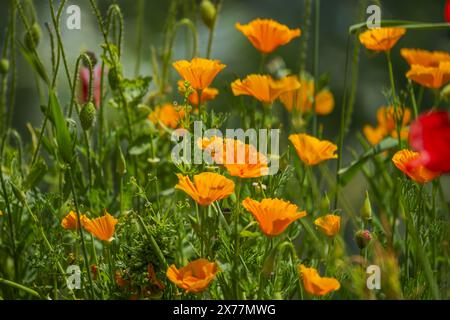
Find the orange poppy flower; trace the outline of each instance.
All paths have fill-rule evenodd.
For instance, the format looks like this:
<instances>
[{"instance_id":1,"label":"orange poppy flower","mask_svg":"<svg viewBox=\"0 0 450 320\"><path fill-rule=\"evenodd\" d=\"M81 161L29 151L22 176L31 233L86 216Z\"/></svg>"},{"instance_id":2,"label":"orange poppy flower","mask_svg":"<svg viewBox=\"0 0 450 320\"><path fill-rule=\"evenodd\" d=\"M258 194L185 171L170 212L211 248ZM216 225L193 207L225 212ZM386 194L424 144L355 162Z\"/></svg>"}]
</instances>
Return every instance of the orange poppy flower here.
<instances>
[{"instance_id":1,"label":"orange poppy flower","mask_svg":"<svg viewBox=\"0 0 450 320\"><path fill-rule=\"evenodd\" d=\"M199 90L203 90L209 87L212 82L219 72L227 66L223 64L221 64L219 60L212 60L201 58L194 58L190 61L184 60L177 61L173 63L173 66L177 71L183 79L189 82L193 89Z\"/></svg>"},{"instance_id":2,"label":"orange poppy flower","mask_svg":"<svg viewBox=\"0 0 450 320\"><path fill-rule=\"evenodd\" d=\"M369 125L364 126L363 131L364 135L371 145L375 145L381 142L386 136L390 135L395 138L397 138L396 121L394 113L394 106L386 107L383 106L378 109L377 114L377 120L378 124L375 128ZM409 130L408 131L407 125L409 124L411 117L411 110L408 108L399 108L397 112L399 118L402 117L400 133L402 139L407 139Z\"/></svg>"},{"instance_id":3,"label":"orange poppy flower","mask_svg":"<svg viewBox=\"0 0 450 320\"><path fill-rule=\"evenodd\" d=\"M298 212L298 207L290 202L278 199L264 199L260 202L247 197L242 203L245 209L251 213L258 222L261 230L266 236L276 236L284 232L289 225L296 220L307 215L306 211Z\"/></svg>"},{"instance_id":4,"label":"orange poppy flower","mask_svg":"<svg viewBox=\"0 0 450 320\"><path fill-rule=\"evenodd\" d=\"M367 140L371 145L376 145L380 143L386 136L386 132L385 132L384 128L383 128L379 126L375 127L375 128L370 125L365 125L363 128L363 133Z\"/></svg>"},{"instance_id":5,"label":"orange poppy flower","mask_svg":"<svg viewBox=\"0 0 450 320\"><path fill-rule=\"evenodd\" d=\"M289 136L289 140L291 141L294 146L299 157L305 164L310 165L316 165L324 161L329 159L333 159L339 157L335 153L337 146L331 142L326 140L320 140L312 136L305 134L293 134Z\"/></svg>"},{"instance_id":6,"label":"orange poppy flower","mask_svg":"<svg viewBox=\"0 0 450 320\"><path fill-rule=\"evenodd\" d=\"M404 48L400 50L400 52L403 58L407 61L410 66L415 65L420 65L426 67L438 67L440 62L450 62L450 56L447 52L439 51L430 51L418 49L410 49Z\"/></svg>"},{"instance_id":7,"label":"orange poppy flower","mask_svg":"<svg viewBox=\"0 0 450 320\"><path fill-rule=\"evenodd\" d=\"M301 78L300 81L301 86L297 89L282 93L280 96L280 100L288 111L291 112L295 108L297 111L306 112L312 111L313 107L314 97L314 80L305 78ZM315 109L316 113L320 115L326 115L332 112L334 108L335 103L333 94L327 89L323 89L316 93L315 99L316 101Z\"/></svg>"},{"instance_id":8,"label":"orange poppy flower","mask_svg":"<svg viewBox=\"0 0 450 320\"><path fill-rule=\"evenodd\" d=\"M303 286L306 291L310 294L318 296L322 296L330 292L340 289L340 284L338 280L334 278L321 277L318 272L315 268L308 268L303 265L298 266L299 273L300 273L303 280Z\"/></svg>"},{"instance_id":9,"label":"orange poppy flower","mask_svg":"<svg viewBox=\"0 0 450 320\"><path fill-rule=\"evenodd\" d=\"M175 265L171 265L167 270L166 275L168 279L179 287L183 289L187 292L198 293L203 291L208 287L215 277L218 271L218 267L217 263L208 261L208 260L202 258L191 262L187 265L178 270Z\"/></svg>"},{"instance_id":10,"label":"orange poppy flower","mask_svg":"<svg viewBox=\"0 0 450 320\"><path fill-rule=\"evenodd\" d=\"M407 72L406 77L416 82L425 87L433 89L438 89L450 82L450 62L440 62L438 66L434 67L425 67L421 65L412 65L410 70Z\"/></svg>"},{"instance_id":11,"label":"orange poppy flower","mask_svg":"<svg viewBox=\"0 0 450 320\"><path fill-rule=\"evenodd\" d=\"M215 99L219 92L218 89L208 87L203 90L202 89L201 98L201 103ZM189 96L189 101L192 105L197 106L199 105L198 93L197 91L193 91ZM185 83L183 80L179 80L178 83L178 88L179 92L184 94L186 91Z\"/></svg>"},{"instance_id":12,"label":"orange poppy flower","mask_svg":"<svg viewBox=\"0 0 450 320\"><path fill-rule=\"evenodd\" d=\"M370 29L364 32L359 35L359 40L367 49L375 51L387 51L391 49L406 32L406 29L402 28L378 28L374 29Z\"/></svg>"},{"instance_id":13,"label":"orange poppy flower","mask_svg":"<svg viewBox=\"0 0 450 320\"><path fill-rule=\"evenodd\" d=\"M420 157L420 153L411 151L406 149L403 149L394 154L392 160L396 167L413 180L419 183L423 184L431 181L440 175L440 173L434 172L426 168L422 165L418 163L413 163Z\"/></svg>"},{"instance_id":14,"label":"orange poppy flower","mask_svg":"<svg viewBox=\"0 0 450 320\"><path fill-rule=\"evenodd\" d=\"M271 19L256 19L245 25L241 25L240 23L236 23L235 27L244 34L256 49L264 53L269 53L276 49L279 46L289 43L292 39L301 35L301 29L290 29L285 25L279 23Z\"/></svg>"},{"instance_id":15,"label":"orange poppy flower","mask_svg":"<svg viewBox=\"0 0 450 320\"><path fill-rule=\"evenodd\" d=\"M74 230L78 229L78 221L76 212L72 211L71 211L62 219L61 224L61 226L65 229L70 230ZM82 223L84 219L85 219L85 216L84 215L80 215L80 219Z\"/></svg>"},{"instance_id":16,"label":"orange poppy flower","mask_svg":"<svg viewBox=\"0 0 450 320\"><path fill-rule=\"evenodd\" d=\"M220 165L221 161L228 172L232 176L243 178L255 178L268 175L269 171L268 166L268 160L266 156L258 151L253 145L245 144L237 140L225 139L224 154L222 155L216 153L215 158ZM230 151L233 147L234 151Z\"/></svg>"},{"instance_id":17,"label":"orange poppy flower","mask_svg":"<svg viewBox=\"0 0 450 320\"><path fill-rule=\"evenodd\" d=\"M155 125L162 124L167 127L174 129L176 129L181 119L185 117L185 110L177 108L171 104L167 103L162 106L157 106L154 111L149 114L148 118L151 122L155 124Z\"/></svg>"},{"instance_id":18,"label":"orange poppy flower","mask_svg":"<svg viewBox=\"0 0 450 320\"><path fill-rule=\"evenodd\" d=\"M339 233L340 228L340 224L341 218L337 215L329 214L322 217L317 218L314 222L315 225L326 235L330 237L331 237Z\"/></svg>"},{"instance_id":19,"label":"orange poppy flower","mask_svg":"<svg viewBox=\"0 0 450 320\"><path fill-rule=\"evenodd\" d=\"M182 190L185 192L200 205L205 206L209 205L215 201L223 199L227 197L233 193L235 185L233 181L217 173L204 172L194 176L194 183L192 183L189 177L178 174L177 175L179 182L174 188Z\"/></svg>"},{"instance_id":20,"label":"orange poppy flower","mask_svg":"<svg viewBox=\"0 0 450 320\"><path fill-rule=\"evenodd\" d=\"M115 230L115 226L119 221L107 212L104 216L98 218L92 219L92 220L86 217L82 222L84 228L94 236L99 239L103 241L110 242L114 239L113 237Z\"/></svg>"},{"instance_id":21,"label":"orange poppy flower","mask_svg":"<svg viewBox=\"0 0 450 320\"><path fill-rule=\"evenodd\" d=\"M282 93L300 88L300 83L294 76L285 77L279 80L275 80L271 77L267 75L261 75L253 74L248 76L243 80L238 79L231 83L232 92L235 96L244 95L252 96L262 102L269 104L273 103Z\"/></svg>"}]
</instances>

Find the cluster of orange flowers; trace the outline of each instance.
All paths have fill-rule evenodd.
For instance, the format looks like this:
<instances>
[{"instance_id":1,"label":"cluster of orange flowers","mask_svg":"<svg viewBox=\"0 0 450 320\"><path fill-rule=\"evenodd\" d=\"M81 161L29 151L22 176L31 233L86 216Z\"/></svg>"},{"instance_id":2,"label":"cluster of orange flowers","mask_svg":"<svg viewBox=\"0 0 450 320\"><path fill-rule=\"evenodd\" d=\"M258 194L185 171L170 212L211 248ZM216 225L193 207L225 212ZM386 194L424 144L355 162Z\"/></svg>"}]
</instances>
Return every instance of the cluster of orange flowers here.
<instances>
[{"instance_id":1,"label":"cluster of orange flowers","mask_svg":"<svg viewBox=\"0 0 450 320\"><path fill-rule=\"evenodd\" d=\"M89 232L94 236L100 240L107 242L111 242L114 238L113 237L115 230L115 226L118 222L118 220L108 213L105 213L105 215L101 217L93 219L90 219L84 215L80 215L80 221L83 228ZM64 229L71 230L78 230L79 226L78 220L77 213L71 210L62 220L61 225Z\"/></svg>"},{"instance_id":2,"label":"cluster of orange flowers","mask_svg":"<svg viewBox=\"0 0 450 320\"><path fill-rule=\"evenodd\" d=\"M406 73L406 77L424 87L436 90L441 88L450 82L450 55L446 52L404 48L399 51L410 67L410 70ZM364 134L369 142L373 145L380 143L386 136L390 135L396 138L399 131L402 139L408 138L408 126L411 116L411 111L407 108L398 108L396 115L393 106L390 107L381 107L377 113L378 126L375 128L367 124L363 129ZM418 183L422 184L431 181L440 175L440 173L431 171L424 167L418 160L420 154L407 149L403 149L395 153L392 160L395 166L410 178ZM359 35L360 42L368 49L374 51L383 51L388 52L407 31L403 28L379 28L365 31ZM396 130L399 124L401 130Z\"/></svg>"},{"instance_id":3,"label":"cluster of orange flowers","mask_svg":"<svg viewBox=\"0 0 450 320\"><path fill-rule=\"evenodd\" d=\"M380 107L377 112L377 120L378 124L376 128L369 125L364 126L363 131L366 138L372 145L376 145L382 141L385 137L390 136L397 138L398 134L396 129L397 125L397 120L401 124L400 135L402 139L406 139L408 136L408 125L410 121L411 117L411 112L409 108L399 108L396 116L393 106L385 107Z\"/></svg>"}]
</instances>

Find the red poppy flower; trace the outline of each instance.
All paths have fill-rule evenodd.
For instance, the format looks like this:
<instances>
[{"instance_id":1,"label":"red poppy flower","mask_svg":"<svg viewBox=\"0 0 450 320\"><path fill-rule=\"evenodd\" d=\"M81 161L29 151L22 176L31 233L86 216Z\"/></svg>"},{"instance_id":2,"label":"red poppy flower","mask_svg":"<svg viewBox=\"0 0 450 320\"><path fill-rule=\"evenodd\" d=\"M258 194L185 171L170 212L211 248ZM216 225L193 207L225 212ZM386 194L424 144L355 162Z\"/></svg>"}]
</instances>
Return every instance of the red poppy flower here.
<instances>
[{"instance_id":1,"label":"red poppy flower","mask_svg":"<svg viewBox=\"0 0 450 320\"><path fill-rule=\"evenodd\" d=\"M420 116L410 127L409 141L411 146L420 152L420 156L414 161L410 165L415 166L421 164L431 171L447 173L450 172L450 113L443 111L435 111Z\"/></svg>"},{"instance_id":2,"label":"red poppy flower","mask_svg":"<svg viewBox=\"0 0 450 320\"><path fill-rule=\"evenodd\" d=\"M89 102L89 81L90 79L89 68L81 65L79 72L80 82L81 82L80 86L79 97L79 103L84 104ZM100 64L98 64L93 67L93 91L94 103L97 109L99 107L100 102L101 84L101 79L102 69Z\"/></svg>"},{"instance_id":3,"label":"red poppy flower","mask_svg":"<svg viewBox=\"0 0 450 320\"><path fill-rule=\"evenodd\" d=\"M449 24L450 22L450 0L447 0L444 11L445 11L444 16L445 14L445 19Z\"/></svg>"}]
</instances>

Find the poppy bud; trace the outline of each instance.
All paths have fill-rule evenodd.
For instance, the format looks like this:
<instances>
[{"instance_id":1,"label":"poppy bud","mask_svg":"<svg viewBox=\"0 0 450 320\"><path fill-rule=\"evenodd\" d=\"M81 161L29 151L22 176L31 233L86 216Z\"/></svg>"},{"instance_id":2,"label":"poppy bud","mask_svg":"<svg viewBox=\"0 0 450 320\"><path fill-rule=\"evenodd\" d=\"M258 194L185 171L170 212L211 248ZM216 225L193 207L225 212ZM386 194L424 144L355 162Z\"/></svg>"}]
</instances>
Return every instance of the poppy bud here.
<instances>
[{"instance_id":1,"label":"poppy bud","mask_svg":"<svg viewBox=\"0 0 450 320\"><path fill-rule=\"evenodd\" d=\"M371 234L369 230L360 230L356 232L355 236L355 240L357 245L360 249L364 249L370 242L372 238Z\"/></svg>"},{"instance_id":2,"label":"poppy bud","mask_svg":"<svg viewBox=\"0 0 450 320\"><path fill-rule=\"evenodd\" d=\"M321 212L328 212L330 209L330 201L327 194L325 194L325 196L321 199L319 207Z\"/></svg>"},{"instance_id":3,"label":"poppy bud","mask_svg":"<svg viewBox=\"0 0 450 320\"><path fill-rule=\"evenodd\" d=\"M361 218L366 221L370 221L372 218L372 212L370 200L368 192L366 190L366 194L363 206L360 211Z\"/></svg>"},{"instance_id":4,"label":"poppy bud","mask_svg":"<svg viewBox=\"0 0 450 320\"><path fill-rule=\"evenodd\" d=\"M96 114L96 110L95 106L92 102L88 102L87 104L83 106L82 110L80 112L80 121L82 128L86 131L90 129L93 125L95 118Z\"/></svg>"},{"instance_id":5,"label":"poppy bud","mask_svg":"<svg viewBox=\"0 0 450 320\"><path fill-rule=\"evenodd\" d=\"M447 100L450 100L450 84L446 86L442 89L441 94L442 97Z\"/></svg>"},{"instance_id":6,"label":"poppy bud","mask_svg":"<svg viewBox=\"0 0 450 320\"><path fill-rule=\"evenodd\" d=\"M200 9L201 17L205 25L211 30L215 23L217 11L214 5L208 0L202 0L201 4L200 5Z\"/></svg>"},{"instance_id":7,"label":"poppy bud","mask_svg":"<svg viewBox=\"0 0 450 320\"><path fill-rule=\"evenodd\" d=\"M274 271L275 267L275 264L278 251L276 249L272 249L272 250L268 256L266 258L263 264L262 271L263 275L267 277L270 277Z\"/></svg>"},{"instance_id":8,"label":"poppy bud","mask_svg":"<svg viewBox=\"0 0 450 320\"><path fill-rule=\"evenodd\" d=\"M0 62L0 74L7 74L9 70L9 60L7 59L1 59Z\"/></svg>"},{"instance_id":9,"label":"poppy bud","mask_svg":"<svg viewBox=\"0 0 450 320\"><path fill-rule=\"evenodd\" d=\"M117 172L120 176L124 176L127 171L126 162L126 161L121 148L118 145L118 150L119 154L117 162Z\"/></svg>"},{"instance_id":10,"label":"poppy bud","mask_svg":"<svg viewBox=\"0 0 450 320\"><path fill-rule=\"evenodd\" d=\"M89 57L92 67L94 67L97 63L97 59L95 53L94 53L90 51L83 52ZM86 62L86 59L82 59L83 66L87 68L89 68L89 64L87 60Z\"/></svg>"},{"instance_id":11,"label":"poppy bud","mask_svg":"<svg viewBox=\"0 0 450 320\"><path fill-rule=\"evenodd\" d=\"M31 26L30 30L25 33L24 41L25 45L28 50L32 51L37 48L38 45L42 36L42 32L40 26L36 23L35 23Z\"/></svg>"},{"instance_id":12,"label":"poppy bud","mask_svg":"<svg viewBox=\"0 0 450 320\"><path fill-rule=\"evenodd\" d=\"M119 82L119 73L117 72L117 68L111 68L108 73L108 78L109 84L112 90L114 91L118 88Z\"/></svg>"}]
</instances>

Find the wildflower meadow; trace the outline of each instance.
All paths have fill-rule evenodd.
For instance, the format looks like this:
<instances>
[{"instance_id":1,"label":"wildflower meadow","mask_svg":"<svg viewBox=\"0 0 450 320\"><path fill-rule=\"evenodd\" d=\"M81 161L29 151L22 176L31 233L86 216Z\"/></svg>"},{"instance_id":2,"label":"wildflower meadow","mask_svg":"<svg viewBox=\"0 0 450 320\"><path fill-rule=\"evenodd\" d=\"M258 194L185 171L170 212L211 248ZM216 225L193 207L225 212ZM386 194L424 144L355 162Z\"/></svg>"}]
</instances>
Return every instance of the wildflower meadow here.
<instances>
[{"instance_id":1,"label":"wildflower meadow","mask_svg":"<svg viewBox=\"0 0 450 320\"><path fill-rule=\"evenodd\" d=\"M431 1L406 1L416 9L401 13L399 1L352 0L352 5L332 16L331 1L317 0L275 1L256 1L208 0L132 1L6 0L1 3L0 70L0 300L445 300L449 299L450 115L450 1L432 1L436 16L423 15ZM325 17L333 17L345 27L334 31Z\"/></svg>"}]
</instances>

